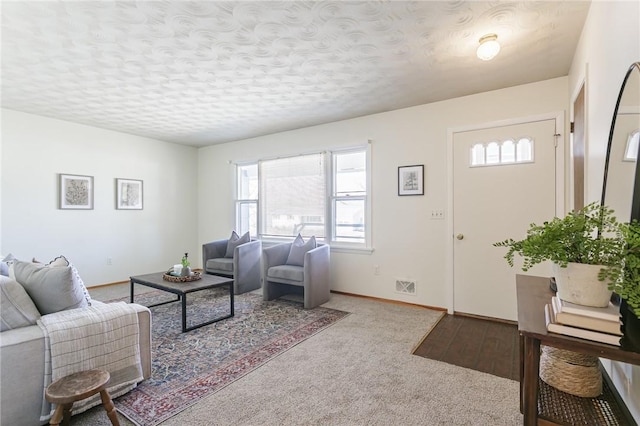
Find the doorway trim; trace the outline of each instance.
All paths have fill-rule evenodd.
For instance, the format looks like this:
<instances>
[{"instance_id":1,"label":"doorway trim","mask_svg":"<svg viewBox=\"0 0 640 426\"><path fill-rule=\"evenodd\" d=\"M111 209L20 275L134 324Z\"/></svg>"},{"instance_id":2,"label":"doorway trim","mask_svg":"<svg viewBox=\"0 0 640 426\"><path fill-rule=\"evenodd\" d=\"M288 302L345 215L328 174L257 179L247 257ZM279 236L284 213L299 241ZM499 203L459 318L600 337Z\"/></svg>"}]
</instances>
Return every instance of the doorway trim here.
<instances>
[{"instance_id":1,"label":"doorway trim","mask_svg":"<svg viewBox=\"0 0 640 426\"><path fill-rule=\"evenodd\" d=\"M589 135L589 126L588 111L589 99L588 81L589 67L586 63L583 71L579 74L572 92L569 105L569 123L574 122L575 118L575 114L574 107L581 90L584 90L583 94L584 134L583 140L584 144L583 185L583 197L585 204L588 203L588 171L589 145L588 141ZM566 178L567 180L567 200L566 204L569 209L574 209L574 190L575 186L574 179L574 170L573 166L574 158L573 145L574 135L569 132L567 140L567 157L568 165Z\"/></svg>"},{"instance_id":2,"label":"doorway trim","mask_svg":"<svg viewBox=\"0 0 640 426\"><path fill-rule=\"evenodd\" d=\"M453 143L455 133L522 124L539 121L555 120L556 130L556 142L558 149L556 149L555 179L556 185L555 210L557 216L563 216L565 212L565 155L567 138L565 134L565 111L557 111L548 113L495 121L471 125L459 126L447 128L447 206L445 218L446 226L446 275L445 279L446 287L447 310L449 314L453 314L455 310L454 301L454 249L453 240L454 236L453 221Z\"/></svg>"}]
</instances>

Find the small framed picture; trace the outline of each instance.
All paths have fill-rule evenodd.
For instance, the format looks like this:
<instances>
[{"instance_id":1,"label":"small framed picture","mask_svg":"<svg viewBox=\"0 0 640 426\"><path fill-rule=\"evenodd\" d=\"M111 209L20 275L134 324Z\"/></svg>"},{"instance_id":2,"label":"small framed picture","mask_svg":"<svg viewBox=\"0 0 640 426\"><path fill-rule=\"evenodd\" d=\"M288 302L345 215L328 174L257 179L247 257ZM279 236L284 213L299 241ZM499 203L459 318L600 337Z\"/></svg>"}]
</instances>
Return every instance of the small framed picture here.
<instances>
[{"instance_id":1,"label":"small framed picture","mask_svg":"<svg viewBox=\"0 0 640 426\"><path fill-rule=\"evenodd\" d=\"M65 174L59 174L59 190L60 196L59 209L84 209L89 210L93 209L93 193L94 189L93 182L93 176L89 176Z\"/></svg>"},{"instance_id":2,"label":"small framed picture","mask_svg":"<svg viewBox=\"0 0 640 426\"><path fill-rule=\"evenodd\" d=\"M398 196L424 195L424 165L413 165L411 166L404 166L398 167Z\"/></svg>"},{"instance_id":3,"label":"small framed picture","mask_svg":"<svg viewBox=\"0 0 640 426\"><path fill-rule=\"evenodd\" d=\"M141 180L116 178L116 209L133 210L143 210L143 181Z\"/></svg>"}]
</instances>

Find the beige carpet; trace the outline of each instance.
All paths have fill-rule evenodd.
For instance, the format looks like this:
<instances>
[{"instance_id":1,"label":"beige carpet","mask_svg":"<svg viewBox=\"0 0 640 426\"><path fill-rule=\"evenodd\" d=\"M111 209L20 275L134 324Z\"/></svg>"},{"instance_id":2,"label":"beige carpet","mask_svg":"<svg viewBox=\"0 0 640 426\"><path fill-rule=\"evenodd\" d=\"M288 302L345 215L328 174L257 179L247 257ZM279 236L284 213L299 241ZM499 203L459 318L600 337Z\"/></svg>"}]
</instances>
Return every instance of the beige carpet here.
<instances>
[{"instance_id":1,"label":"beige carpet","mask_svg":"<svg viewBox=\"0 0 640 426\"><path fill-rule=\"evenodd\" d=\"M413 350L443 313L435 311L334 294L331 301L323 306L351 312L351 315L293 348L237 381L161 424L164 425L372 425L518 425L523 423L518 406L518 382L412 355ZM74 424L108 425L108 418L99 406L74 418ZM120 415L122 424L132 424Z\"/></svg>"}]
</instances>

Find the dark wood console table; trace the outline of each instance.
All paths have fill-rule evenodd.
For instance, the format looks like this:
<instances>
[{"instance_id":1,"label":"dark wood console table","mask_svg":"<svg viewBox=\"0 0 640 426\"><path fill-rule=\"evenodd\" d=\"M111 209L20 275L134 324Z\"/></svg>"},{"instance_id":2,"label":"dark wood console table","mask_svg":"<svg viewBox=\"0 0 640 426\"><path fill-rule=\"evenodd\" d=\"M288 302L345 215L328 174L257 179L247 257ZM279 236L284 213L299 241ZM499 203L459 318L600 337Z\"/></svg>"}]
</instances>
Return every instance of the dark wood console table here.
<instances>
[{"instance_id":1,"label":"dark wood console table","mask_svg":"<svg viewBox=\"0 0 640 426\"><path fill-rule=\"evenodd\" d=\"M524 416L524 425L531 426L538 424L539 372L540 354L540 346L545 345L613 360L640 365L640 353L626 350L614 346L558 334L547 332L544 313L544 305L549 303L554 293L549 289L549 278L522 275L516 275L517 292L518 326L520 337L520 398L521 410Z\"/></svg>"}]
</instances>

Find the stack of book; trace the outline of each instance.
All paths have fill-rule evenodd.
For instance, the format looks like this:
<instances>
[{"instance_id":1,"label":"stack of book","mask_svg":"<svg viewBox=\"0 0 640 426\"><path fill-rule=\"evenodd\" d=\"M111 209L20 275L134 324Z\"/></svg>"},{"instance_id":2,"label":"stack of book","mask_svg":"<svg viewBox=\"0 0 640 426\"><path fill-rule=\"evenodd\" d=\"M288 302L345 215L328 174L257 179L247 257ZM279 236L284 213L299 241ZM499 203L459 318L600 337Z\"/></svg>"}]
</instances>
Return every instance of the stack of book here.
<instances>
[{"instance_id":1,"label":"stack of book","mask_svg":"<svg viewBox=\"0 0 640 426\"><path fill-rule=\"evenodd\" d=\"M622 334L621 329L620 316L618 307L610 303L608 307L602 308L598 308L579 305L567 302L562 300L555 295L552 299L552 303L545 306L545 314L547 330L552 332L599 342L619 346Z\"/></svg>"}]
</instances>

